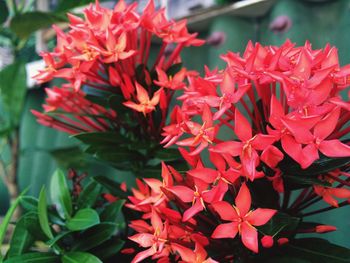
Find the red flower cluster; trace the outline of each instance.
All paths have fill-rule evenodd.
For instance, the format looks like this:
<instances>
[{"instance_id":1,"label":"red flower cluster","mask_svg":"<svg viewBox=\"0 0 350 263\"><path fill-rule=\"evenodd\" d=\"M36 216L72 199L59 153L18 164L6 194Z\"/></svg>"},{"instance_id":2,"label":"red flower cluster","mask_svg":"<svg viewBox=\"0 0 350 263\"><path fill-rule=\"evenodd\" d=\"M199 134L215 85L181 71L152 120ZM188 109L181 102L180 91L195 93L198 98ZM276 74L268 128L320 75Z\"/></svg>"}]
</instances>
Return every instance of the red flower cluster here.
<instances>
[{"instance_id":1,"label":"red flower cluster","mask_svg":"<svg viewBox=\"0 0 350 263\"><path fill-rule=\"evenodd\" d=\"M126 5L124 1L119 1L113 10L104 8L97 2L84 10L84 18L68 14L70 23L68 32L64 32L54 25L57 35L57 45L53 52L46 52L41 54L46 63L46 68L40 71L36 78L39 83L47 82L56 79L64 79L67 83L59 88L47 89L49 97L46 101L45 109L46 115L33 110L40 123L73 134L87 131L116 130L126 126L118 116L117 108L124 112L127 108L132 109L133 117L138 120L145 133L155 135L159 134L164 125L167 114L169 102L175 90L183 87L182 82L188 73L184 68L178 72L171 72L172 65L181 62L180 53L184 47L201 45L205 42L196 38L197 34L188 33L185 21L174 22L166 19L164 10L155 10L154 0L150 0L140 16L136 11L138 4ZM151 62L150 58L151 42L158 38L161 45L155 59ZM158 121L153 120L156 110L160 110L162 119ZM177 45L169 55L166 51L167 46ZM111 110L104 110L98 104L103 105ZM101 99L107 101L103 104L99 103Z\"/></svg>"},{"instance_id":2,"label":"red flower cluster","mask_svg":"<svg viewBox=\"0 0 350 263\"><path fill-rule=\"evenodd\" d=\"M148 257L167 263L171 257L187 262L200 262L194 260L196 251L203 251L198 257L202 263L208 254L218 260L228 261L236 256L231 243L217 242L221 238L235 238L239 235L244 246L257 254L259 248L258 227L267 223L278 210L257 207L252 199L250 186L260 179L271 181L276 192L284 193L284 172L281 163L287 159L305 172L322 156L333 158L350 157L350 146L342 139L350 129L346 127L350 114L350 104L340 96L349 84L350 66L340 67L336 49L327 46L322 50L313 50L308 42L302 47L296 47L288 41L280 47L255 45L249 43L242 57L231 52L221 57L227 62L227 67L222 71L206 69L205 77L188 76L189 85L184 87L184 94L178 98L182 101L181 107L176 106L171 115L171 123L163 129L164 143L167 147L176 144L191 169L184 174L177 172L173 167L163 164L162 181L148 178L138 182L138 189L134 189L128 207L143 213L143 220L133 221L129 226L139 233L129 238L148 250L137 254L133 262L138 262ZM349 175L343 169L334 169L318 174L319 184L305 188L289 207L290 190L284 194L285 201L279 205L279 209L303 217L300 211L319 200L318 195L333 206L339 206L335 198L350 198ZM267 249L274 245L273 237L262 233L261 245ZM332 226L325 228L318 226L311 229L298 231L322 233L335 230ZM211 165L201 159L201 153L207 148ZM289 240L281 235L276 244L283 245ZM146 221L151 220L151 227ZM334 182L340 183L332 187Z\"/></svg>"}]
</instances>

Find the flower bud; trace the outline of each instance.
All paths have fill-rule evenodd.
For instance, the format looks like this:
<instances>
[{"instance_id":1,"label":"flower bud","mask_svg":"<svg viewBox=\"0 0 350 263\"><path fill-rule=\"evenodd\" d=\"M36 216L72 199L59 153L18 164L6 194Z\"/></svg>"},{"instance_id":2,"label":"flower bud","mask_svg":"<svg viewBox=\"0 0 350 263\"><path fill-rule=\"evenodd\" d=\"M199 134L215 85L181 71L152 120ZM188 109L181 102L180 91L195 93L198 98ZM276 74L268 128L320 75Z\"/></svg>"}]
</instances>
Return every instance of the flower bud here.
<instances>
[{"instance_id":1,"label":"flower bud","mask_svg":"<svg viewBox=\"0 0 350 263\"><path fill-rule=\"evenodd\" d=\"M261 237L261 243L264 248L270 248L272 247L274 242L273 237L269 235L265 235L262 239Z\"/></svg>"}]
</instances>

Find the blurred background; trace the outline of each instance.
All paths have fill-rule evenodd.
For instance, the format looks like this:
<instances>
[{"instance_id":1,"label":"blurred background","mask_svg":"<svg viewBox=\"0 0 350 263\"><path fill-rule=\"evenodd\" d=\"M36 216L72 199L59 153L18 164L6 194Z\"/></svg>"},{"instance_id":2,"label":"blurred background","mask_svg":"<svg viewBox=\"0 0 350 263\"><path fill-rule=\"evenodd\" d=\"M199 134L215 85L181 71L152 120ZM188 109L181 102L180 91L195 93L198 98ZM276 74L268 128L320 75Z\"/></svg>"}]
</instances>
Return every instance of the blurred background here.
<instances>
[{"instance_id":1,"label":"blurred background","mask_svg":"<svg viewBox=\"0 0 350 263\"><path fill-rule=\"evenodd\" d=\"M48 182L53 171L58 167L65 169L71 167L86 171L91 174L115 176L116 172L121 181L129 177L126 173L93 162L83 161L83 153L77 141L64 134L37 124L34 116L30 113L30 109L40 110L45 97L44 86L37 86L30 77L43 65L37 53L52 48L55 44L55 36L49 25L56 23L65 29L65 12L79 13L80 8L92 1L80 0L0 0L0 89L1 93L0 114L0 150L1 154L0 167L1 178L0 189L0 215L8 209L10 196L30 185L29 193L37 196L42 185ZM183 61L187 68L202 71L205 64L211 69L224 66L219 56L230 50L234 52L243 52L248 41L259 42L265 45L281 45L287 38L298 45L302 45L309 40L314 48L322 48L328 43L337 47L342 65L350 63L350 0L248 0L236 1L214 0L158 0L156 6L167 8L167 15L173 19L187 18L190 31L200 32L200 37L207 40L207 44L198 48L184 50ZM327 234L330 241L350 248L349 238L350 234L349 207L343 207L335 212L323 213L319 221L327 223L331 214L339 231ZM11 182L4 183L4 171L15 176ZM104 5L113 7L117 1L101 1ZM139 1L139 12L148 1ZM17 186L18 190L8 186Z\"/></svg>"}]
</instances>

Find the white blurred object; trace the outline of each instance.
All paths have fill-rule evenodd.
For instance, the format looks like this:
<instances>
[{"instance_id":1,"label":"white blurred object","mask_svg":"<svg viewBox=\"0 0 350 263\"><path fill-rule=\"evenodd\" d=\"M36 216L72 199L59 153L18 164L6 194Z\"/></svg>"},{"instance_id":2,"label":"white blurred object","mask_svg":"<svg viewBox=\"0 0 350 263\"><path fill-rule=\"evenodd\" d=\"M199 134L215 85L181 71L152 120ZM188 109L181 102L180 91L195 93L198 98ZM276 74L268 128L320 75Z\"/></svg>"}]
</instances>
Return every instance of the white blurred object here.
<instances>
[{"instance_id":1,"label":"white blurred object","mask_svg":"<svg viewBox=\"0 0 350 263\"><path fill-rule=\"evenodd\" d=\"M12 52L11 48L5 47L1 47L0 45L0 70L6 66L13 63L14 59L14 56Z\"/></svg>"},{"instance_id":2,"label":"white blurred object","mask_svg":"<svg viewBox=\"0 0 350 263\"><path fill-rule=\"evenodd\" d=\"M205 8L211 7L211 6L215 5L215 0L167 0L167 16L170 18L175 18L173 19L179 18L190 15L193 11L198 10Z\"/></svg>"},{"instance_id":3,"label":"white blurred object","mask_svg":"<svg viewBox=\"0 0 350 263\"><path fill-rule=\"evenodd\" d=\"M46 66L44 60L37 60L39 61L34 61L26 64L27 81L27 86L28 88L32 88L37 85L37 83L35 79L32 77L39 73L39 70L43 70L45 67Z\"/></svg>"}]
</instances>

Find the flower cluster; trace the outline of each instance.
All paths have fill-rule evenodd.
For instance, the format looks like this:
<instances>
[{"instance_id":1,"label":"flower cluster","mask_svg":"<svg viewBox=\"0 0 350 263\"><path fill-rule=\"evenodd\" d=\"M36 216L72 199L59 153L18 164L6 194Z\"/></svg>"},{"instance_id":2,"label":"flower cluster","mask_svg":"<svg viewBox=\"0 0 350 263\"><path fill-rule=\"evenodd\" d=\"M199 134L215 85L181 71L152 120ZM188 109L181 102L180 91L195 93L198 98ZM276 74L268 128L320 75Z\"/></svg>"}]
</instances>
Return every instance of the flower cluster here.
<instances>
[{"instance_id":1,"label":"flower cluster","mask_svg":"<svg viewBox=\"0 0 350 263\"><path fill-rule=\"evenodd\" d=\"M259 234L262 248L274 247L274 238L278 240L277 245L283 245L297 233L323 233L336 230L331 226L318 225L306 229L301 227L284 232L285 225L271 235L261 228L280 212L300 218L349 204L350 197L349 166L350 147L345 139L350 129L346 124L350 118L350 107L345 90L349 83L350 66L340 67L336 49L328 46L321 50L313 50L308 42L302 47L296 47L288 40L280 47L248 44L243 56L232 52L222 56L227 65L223 71L206 69L205 76L188 76L188 84L179 98L181 105L174 108L171 115L171 123L163 129L165 147L176 145L191 169L181 173L163 163L162 179L144 179L138 182L138 189L134 189L128 207L143 214L142 220L131 221L130 227L139 233L129 238L146 249L135 256L134 263L149 257L166 261L172 258L188 262L211 262L215 260L226 261L243 257L238 244L243 244L250 252L259 253ZM262 187L265 196L277 195L275 203L261 204L261 200L254 198L256 187ZM303 213L303 209L322 199L332 206L320 210ZM291 190L301 189L297 198L291 203L289 199ZM223 238L232 239L232 242L219 242ZM346 199L339 205L337 198ZM209 155L209 160L204 156L203 151ZM208 254L215 259L207 258Z\"/></svg>"},{"instance_id":2,"label":"flower cluster","mask_svg":"<svg viewBox=\"0 0 350 263\"><path fill-rule=\"evenodd\" d=\"M40 123L72 134L95 131L110 131L130 128L126 119L122 115L129 111L128 117L139 122L143 134L158 137L164 125L169 103L174 91L183 87L182 82L187 74L186 69L177 70L176 64L181 62L180 53L184 47L202 45L204 41L197 39L197 33L191 34L187 31L185 20L177 22L166 19L164 10L155 10L154 0L150 0L140 16L137 12L137 3L129 5L120 0L113 10L103 8L98 1L85 10L83 18L68 13L69 31L63 32L59 27L54 26L57 36L57 45L53 52L45 52L41 54L46 64L46 68L40 71L35 77L38 82L42 83L61 78L67 82L59 88L47 89L48 98L44 106L45 114L33 110ZM160 46L154 60L150 59L151 45L155 40Z\"/></svg>"}]
</instances>

